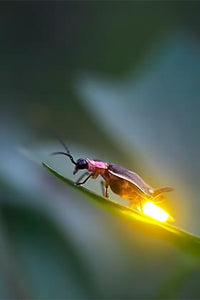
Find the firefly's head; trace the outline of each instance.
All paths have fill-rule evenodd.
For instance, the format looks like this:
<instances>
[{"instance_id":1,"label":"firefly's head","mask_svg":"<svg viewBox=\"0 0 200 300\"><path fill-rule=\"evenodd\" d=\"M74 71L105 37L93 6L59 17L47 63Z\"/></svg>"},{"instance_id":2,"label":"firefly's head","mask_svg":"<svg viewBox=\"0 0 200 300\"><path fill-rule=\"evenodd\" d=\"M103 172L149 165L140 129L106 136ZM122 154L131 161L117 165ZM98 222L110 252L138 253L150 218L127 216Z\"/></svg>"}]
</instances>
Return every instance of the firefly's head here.
<instances>
[{"instance_id":1,"label":"firefly's head","mask_svg":"<svg viewBox=\"0 0 200 300\"><path fill-rule=\"evenodd\" d=\"M67 156L75 166L75 168L73 174L76 174L79 170L83 169L87 169L88 167L88 163L86 159L81 158L76 161L74 159L69 150L63 141L59 139L60 142L64 147L66 151L67 152L58 151L60 152L55 152L51 153L54 155L61 154Z\"/></svg>"},{"instance_id":2,"label":"firefly's head","mask_svg":"<svg viewBox=\"0 0 200 300\"><path fill-rule=\"evenodd\" d=\"M89 168L88 167L88 163L86 159L81 158L77 160L73 174L75 174L80 170Z\"/></svg>"}]
</instances>

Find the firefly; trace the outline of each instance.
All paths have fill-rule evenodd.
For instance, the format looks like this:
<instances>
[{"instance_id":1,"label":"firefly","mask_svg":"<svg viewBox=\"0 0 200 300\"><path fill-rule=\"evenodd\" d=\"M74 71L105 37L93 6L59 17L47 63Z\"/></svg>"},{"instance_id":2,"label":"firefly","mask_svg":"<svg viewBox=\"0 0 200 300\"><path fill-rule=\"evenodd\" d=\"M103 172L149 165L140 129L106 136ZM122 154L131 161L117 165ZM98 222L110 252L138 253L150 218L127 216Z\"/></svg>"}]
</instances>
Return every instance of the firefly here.
<instances>
[{"instance_id":1,"label":"firefly","mask_svg":"<svg viewBox=\"0 0 200 300\"><path fill-rule=\"evenodd\" d=\"M80 170L86 170L75 183L78 186L85 184L90 178L95 179L99 176L103 177L103 181L101 182L103 190L103 195L109 199L109 187L113 192L121 197L126 199L130 201L128 205L132 208L134 207L139 208L139 211L146 214L147 207L143 206L144 201L146 203L148 199L151 202L158 202L162 201L163 197L163 193L172 191L174 189L168 186L159 188L154 188L149 185L137 174L123 167L116 164L111 164L100 160L85 158L80 158L76 161L75 161L68 148L62 140L60 141L66 151L53 152L52 154L55 155L59 154L67 156L75 166L73 174L74 175Z\"/></svg>"}]
</instances>

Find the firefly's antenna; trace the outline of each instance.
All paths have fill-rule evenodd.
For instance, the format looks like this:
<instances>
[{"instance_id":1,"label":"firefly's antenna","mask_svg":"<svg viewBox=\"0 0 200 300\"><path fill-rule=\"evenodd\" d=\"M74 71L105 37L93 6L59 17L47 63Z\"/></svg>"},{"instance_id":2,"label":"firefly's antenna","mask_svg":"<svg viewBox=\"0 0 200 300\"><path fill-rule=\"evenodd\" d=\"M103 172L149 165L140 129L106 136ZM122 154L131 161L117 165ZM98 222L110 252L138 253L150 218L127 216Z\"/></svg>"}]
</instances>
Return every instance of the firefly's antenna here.
<instances>
[{"instance_id":1,"label":"firefly's antenna","mask_svg":"<svg viewBox=\"0 0 200 300\"><path fill-rule=\"evenodd\" d=\"M66 151L67 152L58 151L60 152L53 152L52 155L55 155L60 154L65 155L69 157L72 163L76 165L76 163L68 148L64 142L64 141L59 138L58 139L61 144L62 144Z\"/></svg>"}]
</instances>

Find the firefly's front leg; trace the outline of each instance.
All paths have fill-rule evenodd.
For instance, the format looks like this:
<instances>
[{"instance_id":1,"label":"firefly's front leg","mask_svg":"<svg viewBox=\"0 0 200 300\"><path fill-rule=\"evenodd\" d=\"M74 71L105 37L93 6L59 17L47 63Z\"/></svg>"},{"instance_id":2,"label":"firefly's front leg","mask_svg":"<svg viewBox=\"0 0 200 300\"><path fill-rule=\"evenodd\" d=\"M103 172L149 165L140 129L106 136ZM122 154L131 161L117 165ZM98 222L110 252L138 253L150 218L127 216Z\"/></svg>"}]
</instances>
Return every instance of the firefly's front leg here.
<instances>
[{"instance_id":1,"label":"firefly's front leg","mask_svg":"<svg viewBox=\"0 0 200 300\"><path fill-rule=\"evenodd\" d=\"M82 174L76 182L76 184L77 186L79 182L87 175L89 175L89 172L86 172Z\"/></svg>"},{"instance_id":2,"label":"firefly's front leg","mask_svg":"<svg viewBox=\"0 0 200 300\"><path fill-rule=\"evenodd\" d=\"M86 181L94 174L92 173L89 174L89 176L87 171L86 173L85 173L77 180L76 185L78 186L83 184L87 182ZM86 175L88 175L84 181L82 182L79 181Z\"/></svg>"},{"instance_id":3,"label":"firefly's front leg","mask_svg":"<svg viewBox=\"0 0 200 300\"><path fill-rule=\"evenodd\" d=\"M101 183L103 196L107 198L109 198L109 194L108 189L109 186L106 182L102 180ZM105 191L104 189L105 187Z\"/></svg>"}]
</instances>

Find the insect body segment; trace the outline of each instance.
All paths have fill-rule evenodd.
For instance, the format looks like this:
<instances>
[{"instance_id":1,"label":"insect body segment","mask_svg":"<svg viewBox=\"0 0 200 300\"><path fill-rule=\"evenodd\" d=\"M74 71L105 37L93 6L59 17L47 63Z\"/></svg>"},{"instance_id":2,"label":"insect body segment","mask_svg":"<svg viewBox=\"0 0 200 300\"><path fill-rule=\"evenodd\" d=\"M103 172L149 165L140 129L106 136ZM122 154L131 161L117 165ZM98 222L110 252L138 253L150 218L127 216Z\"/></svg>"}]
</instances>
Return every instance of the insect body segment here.
<instances>
[{"instance_id":1,"label":"insect body segment","mask_svg":"<svg viewBox=\"0 0 200 300\"><path fill-rule=\"evenodd\" d=\"M174 190L171 187L153 188L149 185L137 174L122 167L118 165L112 164L98 160L94 160L86 158L81 158L75 161L65 144L61 142L67 152L55 152L52 154L62 154L68 156L72 162L75 166L73 174L75 174L80 170L88 170L77 180L76 184L79 185L86 183L90 178L96 179L100 175L104 180L102 183L102 188L106 191L103 193L105 197L109 197L108 191L108 187L110 187L112 191L120 196L129 200L130 202L130 206L133 207L134 206L139 207L142 212L142 202L146 199L153 201L159 201L162 197L162 193Z\"/></svg>"},{"instance_id":2,"label":"insect body segment","mask_svg":"<svg viewBox=\"0 0 200 300\"><path fill-rule=\"evenodd\" d=\"M87 159L88 163L88 170L92 172L101 172L103 174L107 168L108 167L108 163L103 162L98 160L95 160Z\"/></svg>"}]
</instances>

